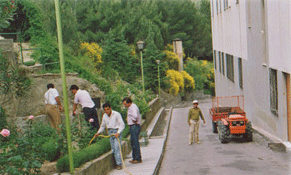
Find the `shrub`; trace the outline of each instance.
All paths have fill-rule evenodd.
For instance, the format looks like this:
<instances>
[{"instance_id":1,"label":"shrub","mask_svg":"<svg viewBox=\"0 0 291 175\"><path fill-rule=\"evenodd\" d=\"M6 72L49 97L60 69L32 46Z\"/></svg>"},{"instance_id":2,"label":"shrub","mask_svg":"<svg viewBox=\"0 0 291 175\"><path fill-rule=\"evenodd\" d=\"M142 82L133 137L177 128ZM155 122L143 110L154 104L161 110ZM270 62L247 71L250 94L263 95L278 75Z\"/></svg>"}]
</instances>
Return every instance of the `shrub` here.
<instances>
[{"instance_id":1,"label":"shrub","mask_svg":"<svg viewBox=\"0 0 291 175\"><path fill-rule=\"evenodd\" d=\"M173 70L167 70L167 76L169 79L170 86L169 91L170 94L176 95L184 89L184 79L181 73L177 71Z\"/></svg>"},{"instance_id":2,"label":"shrub","mask_svg":"<svg viewBox=\"0 0 291 175\"><path fill-rule=\"evenodd\" d=\"M28 66L32 66L35 65L36 61L34 60L30 61L24 62L24 65Z\"/></svg>"},{"instance_id":3,"label":"shrub","mask_svg":"<svg viewBox=\"0 0 291 175\"><path fill-rule=\"evenodd\" d=\"M166 50L162 52L164 52L166 56L166 58L164 59L168 64L168 69L171 69L178 70L179 62L180 62L179 59L178 55L172 51Z\"/></svg>"},{"instance_id":4,"label":"shrub","mask_svg":"<svg viewBox=\"0 0 291 175\"><path fill-rule=\"evenodd\" d=\"M0 105L0 130L1 130L6 127L7 127L7 122L6 115L4 110Z\"/></svg>"},{"instance_id":5,"label":"shrub","mask_svg":"<svg viewBox=\"0 0 291 175\"><path fill-rule=\"evenodd\" d=\"M44 155L45 159L45 160L52 161L56 160L57 156L58 158L59 152L58 146L56 138L52 137L48 139L48 141L43 144L41 150Z\"/></svg>"},{"instance_id":6,"label":"shrub","mask_svg":"<svg viewBox=\"0 0 291 175\"><path fill-rule=\"evenodd\" d=\"M104 138L93 144L79 151L75 152L73 152L73 156L74 168L78 168L79 167L83 164L96 158L102 155L106 152L107 152L112 149L111 148L109 138ZM63 156L65 157L60 158L57 162L57 167L58 171L63 172L68 172L69 170L69 159L68 155Z\"/></svg>"},{"instance_id":7,"label":"shrub","mask_svg":"<svg viewBox=\"0 0 291 175\"><path fill-rule=\"evenodd\" d=\"M180 73L183 75L184 81L184 90L188 92L192 92L194 90L195 86L195 82L193 78L193 77L190 76L187 72L183 71Z\"/></svg>"},{"instance_id":8,"label":"shrub","mask_svg":"<svg viewBox=\"0 0 291 175\"><path fill-rule=\"evenodd\" d=\"M84 42L83 44L82 42L80 48L82 53L90 58L93 62L96 68L99 67L100 69L100 64L102 63L101 56L102 52L102 48L96 43L92 42L94 43L88 43Z\"/></svg>"},{"instance_id":9,"label":"shrub","mask_svg":"<svg viewBox=\"0 0 291 175\"><path fill-rule=\"evenodd\" d=\"M214 72L213 63L205 60L199 60L195 58L194 59L190 58L189 57L186 63L185 70L185 71L189 73L195 80L195 89L200 90L206 90L210 91L213 96L214 94L215 89L214 78Z\"/></svg>"}]
</instances>

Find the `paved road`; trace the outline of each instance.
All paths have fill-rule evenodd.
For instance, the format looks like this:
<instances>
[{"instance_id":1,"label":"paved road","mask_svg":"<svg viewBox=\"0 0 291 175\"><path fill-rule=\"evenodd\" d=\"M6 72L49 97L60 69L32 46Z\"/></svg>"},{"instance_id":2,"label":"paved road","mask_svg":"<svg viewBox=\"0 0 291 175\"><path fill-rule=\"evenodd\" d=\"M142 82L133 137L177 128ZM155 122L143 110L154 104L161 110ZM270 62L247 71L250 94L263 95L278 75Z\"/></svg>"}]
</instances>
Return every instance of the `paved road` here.
<instances>
[{"instance_id":1,"label":"paved road","mask_svg":"<svg viewBox=\"0 0 291 175\"><path fill-rule=\"evenodd\" d=\"M258 134L253 134L254 140L253 142L243 142L239 139L234 138L229 144L221 144L218 138L217 134L212 133L211 119L210 119L208 110L211 106L210 102L199 103L199 105L206 119L206 124L200 124L200 139L203 144L198 144L188 145L188 134L187 113L191 106L176 108L173 110L167 144L165 149L164 158L160 168L159 175L180 175L184 174L199 175L230 175L234 174L243 175L264 175L268 174L273 175L283 175L291 174L289 170L289 165L291 162L287 153L276 152L268 148L262 136Z\"/></svg>"}]
</instances>

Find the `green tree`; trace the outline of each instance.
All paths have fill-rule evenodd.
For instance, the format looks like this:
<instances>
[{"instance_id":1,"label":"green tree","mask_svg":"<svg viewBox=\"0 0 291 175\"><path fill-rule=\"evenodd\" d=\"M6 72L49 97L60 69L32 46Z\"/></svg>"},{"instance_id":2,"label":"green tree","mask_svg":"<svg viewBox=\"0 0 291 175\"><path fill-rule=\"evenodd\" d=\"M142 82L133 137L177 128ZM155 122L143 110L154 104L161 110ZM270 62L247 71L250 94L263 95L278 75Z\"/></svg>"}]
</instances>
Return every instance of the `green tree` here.
<instances>
[{"instance_id":1,"label":"green tree","mask_svg":"<svg viewBox=\"0 0 291 175\"><path fill-rule=\"evenodd\" d=\"M135 81L137 74L135 74L139 71L137 70L138 66L138 58L136 55L132 55L132 48L128 45L126 41L122 39L122 36L115 36L114 32L109 32L109 33L106 38L106 39L102 44L103 51L102 54L102 60L103 64L102 73L105 77L106 78L116 79L117 77L121 77L122 79L131 83Z\"/></svg>"},{"instance_id":2,"label":"green tree","mask_svg":"<svg viewBox=\"0 0 291 175\"><path fill-rule=\"evenodd\" d=\"M193 77L194 77L195 83L195 89L200 90L208 90L213 96L214 94L214 87L215 89L214 82L214 72L213 63L205 60L199 60L195 58L194 59L188 58L184 70L188 73Z\"/></svg>"},{"instance_id":3,"label":"green tree","mask_svg":"<svg viewBox=\"0 0 291 175\"><path fill-rule=\"evenodd\" d=\"M12 0L1 0L0 3L0 30L1 30L9 26L10 25L10 21L14 20L13 19L13 14L16 7L15 8L14 1Z\"/></svg>"},{"instance_id":4,"label":"green tree","mask_svg":"<svg viewBox=\"0 0 291 175\"><path fill-rule=\"evenodd\" d=\"M158 67L157 60L162 60L162 55L163 55L158 49L154 42L154 40L152 37L152 35L149 35L146 41L146 46L144 52L143 60L144 64L144 77L145 85L146 89L150 89L151 91L158 92L158 76L157 78L158 72Z\"/></svg>"},{"instance_id":5,"label":"green tree","mask_svg":"<svg viewBox=\"0 0 291 175\"><path fill-rule=\"evenodd\" d=\"M200 20L198 28L198 32L200 33L199 38L200 38L198 42L197 40L196 47L197 45L196 50L197 54L195 56L199 57L197 58L205 59L209 61L212 60L212 42L211 23L211 19L210 4L209 0L202 0L199 4L199 16Z\"/></svg>"}]
</instances>

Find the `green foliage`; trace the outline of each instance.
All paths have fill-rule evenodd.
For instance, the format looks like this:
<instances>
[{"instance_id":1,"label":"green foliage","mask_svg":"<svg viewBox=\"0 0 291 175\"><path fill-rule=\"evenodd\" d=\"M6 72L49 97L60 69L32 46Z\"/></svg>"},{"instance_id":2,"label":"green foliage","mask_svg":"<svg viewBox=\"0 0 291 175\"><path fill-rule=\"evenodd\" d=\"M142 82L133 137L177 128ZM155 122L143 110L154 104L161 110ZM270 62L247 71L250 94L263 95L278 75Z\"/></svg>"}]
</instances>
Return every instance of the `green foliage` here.
<instances>
[{"instance_id":1,"label":"green foliage","mask_svg":"<svg viewBox=\"0 0 291 175\"><path fill-rule=\"evenodd\" d=\"M25 174L39 174L42 163L45 159L43 159L47 156L48 152L43 152L43 145L46 145L46 142L52 138L57 139L59 138L55 131L48 126L41 123L36 123L32 120L28 120L27 124L27 128L24 132L20 130L16 130L15 128L9 126L8 128L11 133L9 137L5 140L1 140L0 145L1 149L6 150L0 154L0 174L6 174L4 173L20 175ZM52 147L50 147L50 153L55 152L59 149Z\"/></svg>"},{"instance_id":2,"label":"green foliage","mask_svg":"<svg viewBox=\"0 0 291 175\"><path fill-rule=\"evenodd\" d=\"M141 90L143 88L139 85L133 84L126 84L123 82L119 81L115 86L116 88L110 94L106 95L105 101L111 104L112 109L120 112L122 116L124 121L126 122L127 113L127 109L123 107L122 100L125 97L131 97L133 101L139 108L141 115L144 116L145 114L149 109L148 103L147 102L154 98L154 93L153 95L150 91L146 91L144 95Z\"/></svg>"},{"instance_id":3,"label":"green foliage","mask_svg":"<svg viewBox=\"0 0 291 175\"><path fill-rule=\"evenodd\" d=\"M81 166L81 165L98 157L102 155L106 152L107 152L112 149L111 148L109 138L103 138L95 143L79 151L75 152L73 152L73 157L74 167L77 168ZM69 170L69 162L68 155L66 155L58 160L56 165L58 170L61 172L68 172Z\"/></svg>"},{"instance_id":4,"label":"green foliage","mask_svg":"<svg viewBox=\"0 0 291 175\"><path fill-rule=\"evenodd\" d=\"M56 160L56 159L59 155L60 154L59 151L57 142L56 138L52 137L48 139L48 141L43 144L41 150L44 155L45 159L45 160L52 161Z\"/></svg>"},{"instance_id":5,"label":"green foliage","mask_svg":"<svg viewBox=\"0 0 291 175\"><path fill-rule=\"evenodd\" d=\"M103 64L102 73L103 76L108 79L115 80L119 77L126 81L131 83L135 81L136 76L138 59L135 55L131 55L132 51L131 47L127 45L126 41L118 38L122 38L119 36L114 36L114 32L109 32L108 37L107 35L106 39L102 45L103 50L102 55L102 60ZM115 77L114 78L114 74L119 76Z\"/></svg>"},{"instance_id":6,"label":"green foliage","mask_svg":"<svg viewBox=\"0 0 291 175\"><path fill-rule=\"evenodd\" d=\"M215 90L214 79L214 72L213 63L208 61L204 60L193 59L189 58L186 63L185 70L187 72L195 79L195 89L199 90L203 90L203 89L211 91L211 94L214 95Z\"/></svg>"},{"instance_id":7,"label":"green foliage","mask_svg":"<svg viewBox=\"0 0 291 175\"><path fill-rule=\"evenodd\" d=\"M15 10L15 6L13 1L11 0L1 0L0 3L0 30L5 28L9 26L10 24L9 20L10 21L14 19L12 17Z\"/></svg>"},{"instance_id":8,"label":"green foliage","mask_svg":"<svg viewBox=\"0 0 291 175\"><path fill-rule=\"evenodd\" d=\"M101 89L107 93L111 91L107 83L104 84L104 79L99 83L100 72L108 81L114 81L121 79L130 83L134 83L140 80L141 75L140 70L140 57L136 54L135 49L136 41L143 40L147 43L144 50L144 65L145 85L147 89L157 92L157 68L156 59L161 60L161 87L166 90L170 87L166 80L166 69L177 69L177 59L174 59L175 55L169 50L165 53L161 53L165 45L172 43L173 39L179 38L182 39L186 56L210 59L212 54L210 12L209 2L205 0L195 3L189 0L175 1L160 0L152 1L133 1L129 0L117 1L94 0L86 1L81 1L70 0L61 2L63 37L65 51L66 67L67 72L77 71L80 76L101 86ZM36 50L33 56L39 63L47 63L58 62L58 49L57 45L54 1L38 0L31 0L23 1L17 0L17 12L18 16L13 22L9 31L17 31L21 30L25 39L35 44L40 50ZM103 54L101 70L95 70L93 65L95 61L90 61L88 56L78 54L79 48L81 42L93 43L93 42L102 44ZM59 64L53 64L48 66L49 70L59 69ZM94 76L98 77L98 81Z\"/></svg>"},{"instance_id":9,"label":"green foliage","mask_svg":"<svg viewBox=\"0 0 291 175\"><path fill-rule=\"evenodd\" d=\"M162 60L162 58L163 54L159 51L155 43L154 44L154 39L150 36L154 36L153 35L149 35L147 39L147 43L146 48L144 51L143 61L144 69L144 76L145 88L155 92L158 92L158 67L157 60Z\"/></svg>"},{"instance_id":10,"label":"green foliage","mask_svg":"<svg viewBox=\"0 0 291 175\"><path fill-rule=\"evenodd\" d=\"M195 82L193 78L193 77L190 76L186 71L182 71L181 73L184 79L184 90L188 92L192 92L194 90L195 86Z\"/></svg>"},{"instance_id":11,"label":"green foliage","mask_svg":"<svg viewBox=\"0 0 291 175\"><path fill-rule=\"evenodd\" d=\"M6 59L0 50L0 93L3 94L7 95L11 95L16 98L22 96L30 86L30 80L26 74L25 70L23 68L19 68L18 65L14 65L10 64L7 58ZM8 99L3 99L3 101Z\"/></svg>"},{"instance_id":12,"label":"green foliage","mask_svg":"<svg viewBox=\"0 0 291 175\"><path fill-rule=\"evenodd\" d=\"M7 127L7 118L4 110L3 107L0 106L0 130L2 130L2 129Z\"/></svg>"},{"instance_id":13,"label":"green foliage","mask_svg":"<svg viewBox=\"0 0 291 175\"><path fill-rule=\"evenodd\" d=\"M28 66L32 66L35 65L36 61L35 60L31 60L31 61L24 62L24 65Z\"/></svg>"}]
</instances>

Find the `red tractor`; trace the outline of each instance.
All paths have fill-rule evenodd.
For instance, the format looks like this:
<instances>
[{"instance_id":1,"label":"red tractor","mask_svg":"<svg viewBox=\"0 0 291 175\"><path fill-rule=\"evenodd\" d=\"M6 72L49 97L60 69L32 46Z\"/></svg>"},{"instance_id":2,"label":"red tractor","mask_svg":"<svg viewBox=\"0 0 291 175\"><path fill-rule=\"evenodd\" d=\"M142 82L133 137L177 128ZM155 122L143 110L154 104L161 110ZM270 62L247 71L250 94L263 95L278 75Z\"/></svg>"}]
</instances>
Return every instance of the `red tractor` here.
<instances>
[{"instance_id":1,"label":"red tractor","mask_svg":"<svg viewBox=\"0 0 291 175\"><path fill-rule=\"evenodd\" d=\"M232 135L241 136L241 135L248 141L252 141L252 126L250 121L246 118L246 114L243 107L244 107L244 101L243 96L233 96L229 97L214 97L212 100L212 107L210 110L210 115L212 116L212 120L213 132L216 133L218 132L220 143L228 143L230 140L230 136Z\"/></svg>"}]
</instances>

